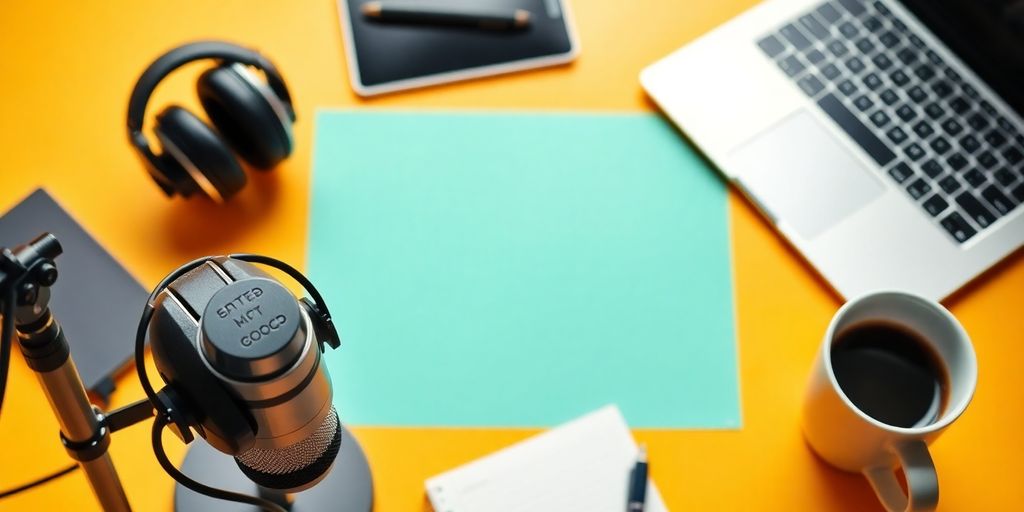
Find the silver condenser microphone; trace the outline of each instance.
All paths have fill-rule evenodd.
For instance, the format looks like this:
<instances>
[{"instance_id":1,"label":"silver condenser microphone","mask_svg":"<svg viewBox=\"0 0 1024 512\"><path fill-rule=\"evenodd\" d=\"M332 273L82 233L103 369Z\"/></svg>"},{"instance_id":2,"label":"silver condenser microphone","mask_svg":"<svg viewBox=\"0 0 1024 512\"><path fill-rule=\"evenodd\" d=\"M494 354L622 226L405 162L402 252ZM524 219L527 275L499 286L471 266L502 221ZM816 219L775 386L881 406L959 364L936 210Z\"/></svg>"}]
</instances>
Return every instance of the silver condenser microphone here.
<instances>
[{"instance_id":1,"label":"silver condenser microphone","mask_svg":"<svg viewBox=\"0 0 1024 512\"><path fill-rule=\"evenodd\" d=\"M242 472L258 485L290 493L310 488L326 476L340 450L342 429L332 402L330 378L321 356L326 342L335 347L338 341L325 339L335 335L312 302L298 299L274 278L246 262L226 257L212 258L171 282L156 298L149 336L156 364L171 392L162 394L177 403L169 407L181 411L180 422L195 431L218 450L233 456Z\"/></svg>"}]
</instances>

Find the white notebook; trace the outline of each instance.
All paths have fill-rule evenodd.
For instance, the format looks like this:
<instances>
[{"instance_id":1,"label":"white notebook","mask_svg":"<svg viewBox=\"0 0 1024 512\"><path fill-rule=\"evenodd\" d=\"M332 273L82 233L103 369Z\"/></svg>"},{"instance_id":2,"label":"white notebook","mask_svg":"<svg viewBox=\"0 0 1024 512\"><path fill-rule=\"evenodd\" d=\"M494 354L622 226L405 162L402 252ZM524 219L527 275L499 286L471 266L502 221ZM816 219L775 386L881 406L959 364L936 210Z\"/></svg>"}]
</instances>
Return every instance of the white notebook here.
<instances>
[{"instance_id":1,"label":"white notebook","mask_svg":"<svg viewBox=\"0 0 1024 512\"><path fill-rule=\"evenodd\" d=\"M635 464L638 451L625 420L616 406L609 405L556 428L427 480L426 489L435 512L622 512L626 510L630 472ZM649 482L645 512L667 512L666 508L653 482Z\"/></svg>"}]
</instances>

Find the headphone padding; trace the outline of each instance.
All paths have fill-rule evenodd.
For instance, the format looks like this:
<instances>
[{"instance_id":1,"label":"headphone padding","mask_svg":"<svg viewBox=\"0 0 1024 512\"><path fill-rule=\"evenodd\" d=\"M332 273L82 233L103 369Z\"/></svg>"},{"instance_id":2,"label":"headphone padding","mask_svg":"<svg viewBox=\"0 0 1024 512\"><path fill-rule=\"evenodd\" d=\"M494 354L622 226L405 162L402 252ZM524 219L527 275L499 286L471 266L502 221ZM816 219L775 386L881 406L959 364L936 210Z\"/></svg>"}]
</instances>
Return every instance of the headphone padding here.
<instances>
[{"instance_id":1,"label":"headphone padding","mask_svg":"<svg viewBox=\"0 0 1024 512\"><path fill-rule=\"evenodd\" d=\"M227 147L223 139L206 124L192 113L178 106L171 106L158 115L155 130L164 146L164 155L172 151L167 147L168 143L172 144L218 192L221 200L227 200L246 185L246 177L237 160ZM180 162L187 169L187 162Z\"/></svg>"},{"instance_id":2,"label":"headphone padding","mask_svg":"<svg viewBox=\"0 0 1024 512\"><path fill-rule=\"evenodd\" d=\"M263 94L231 67L223 66L204 71L197 83L197 91L200 101L212 123L240 156L256 168L269 169L285 159L291 153L291 144L282 121Z\"/></svg>"}]
</instances>

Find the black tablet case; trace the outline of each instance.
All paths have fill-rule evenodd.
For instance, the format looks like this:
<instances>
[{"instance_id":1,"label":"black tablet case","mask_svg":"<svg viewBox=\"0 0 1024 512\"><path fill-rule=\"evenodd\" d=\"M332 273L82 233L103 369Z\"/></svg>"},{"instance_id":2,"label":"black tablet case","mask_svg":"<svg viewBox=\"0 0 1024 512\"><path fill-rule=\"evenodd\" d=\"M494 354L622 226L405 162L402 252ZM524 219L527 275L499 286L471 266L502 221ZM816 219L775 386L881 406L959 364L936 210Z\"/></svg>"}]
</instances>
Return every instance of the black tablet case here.
<instances>
[{"instance_id":1,"label":"black tablet case","mask_svg":"<svg viewBox=\"0 0 1024 512\"><path fill-rule=\"evenodd\" d=\"M347 5L361 84L368 87L409 79L528 59L565 54L573 48L562 0L445 0L446 4L466 3L470 5L491 6L512 9L525 9L531 12L531 24L523 31L491 31L468 28L381 23L366 19L360 7L371 0L338 0Z\"/></svg>"},{"instance_id":2,"label":"black tablet case","mask_svg":"<svg viewBox=\"0 0 1024 512\"><path fill-rule=\"evenodd\" d=\"M86 388L106 400L114 387L113 377L133 356L135 334L139 319L149 293L65 211L42 189L37 189L0 218L0 247L11 248L29 241L45 231L56 235L64 251L55 261L60 275L52 290L50 305L54 315L61 324L71 349L71 353Z\"/></svg>"}]
</instances>

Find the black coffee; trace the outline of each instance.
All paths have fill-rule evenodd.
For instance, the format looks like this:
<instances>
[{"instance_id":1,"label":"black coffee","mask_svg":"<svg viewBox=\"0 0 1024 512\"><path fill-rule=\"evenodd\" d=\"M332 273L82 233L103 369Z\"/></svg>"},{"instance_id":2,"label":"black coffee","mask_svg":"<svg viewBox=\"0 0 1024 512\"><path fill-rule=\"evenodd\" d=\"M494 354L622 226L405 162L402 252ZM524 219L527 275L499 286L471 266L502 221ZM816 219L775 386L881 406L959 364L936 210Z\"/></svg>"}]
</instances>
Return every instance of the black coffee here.
<instances>
[{"instance_id":1,"label":"black coffee","mask_svg":"<svg viewBox=\"0 0 1024 512\"><path fill-rule=\"evenodd\" d=\"M839 333L831 349L831 360L834 373L843 392L862 412L885 424L901 427L921 426L935 421L945 408L948 382L945 368L931 348L916 334L898 325L879 322L869 322L850 327Z\"/></svg>"}]
</instances>

